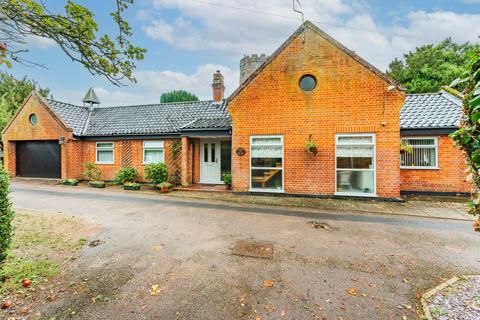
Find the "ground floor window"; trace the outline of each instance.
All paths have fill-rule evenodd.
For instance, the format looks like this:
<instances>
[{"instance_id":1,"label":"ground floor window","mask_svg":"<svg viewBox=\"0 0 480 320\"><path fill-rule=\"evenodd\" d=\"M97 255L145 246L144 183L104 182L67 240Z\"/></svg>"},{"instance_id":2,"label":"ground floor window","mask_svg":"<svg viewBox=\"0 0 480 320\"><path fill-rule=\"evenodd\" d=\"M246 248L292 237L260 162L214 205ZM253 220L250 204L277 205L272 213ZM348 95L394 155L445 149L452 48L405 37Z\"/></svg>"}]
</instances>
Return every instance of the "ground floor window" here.
<instances>
[{"instance_id":1,"label":"ground floor window","mask_svg":"<svg viewBox=\"0 0 480 320\"><path fill-rule=\"evenodd\" d=\"M251 187L252 190L267 191L283 191L283 136L251 136L250 147Z\"/></svg>"},{"instance_id":2,"label":"ground floor window","mask_svg":"<svg viewBox=\"0 0 480 320\"><path fill-rule=\"evenodd\" d=\"M164 162L164 141L160 140L149 140L143 142L143 162L144 164L155 163Z\"/></svg>"},{"instance_id":3,"label":"ground floor window","mask_svg":"<svg viewBox=\"0 0 480 320\"><path fill-rule=\"evenodd\" d=\"M97 142L96 145L96 163L99 164L113 164L114 162L114 143L112 142Z\"/></svg>"},{"instance_id":4,"label":"ground floor window","mask_svg":"<svg viewBox=\"0 0 480 320\"><path fill-rule=\"evenodd\" d=\"M437 168L438 148L438 139L435 137L413 137L411 138L402 138L402 143L408 146L411 146L411 152L405 152L401 154L401 168L410 169L428 169Z\"/></svg>"},{"instance_id":5,"label":"ground floor window","mask_svg":"<svg viewBox=\"0 0 480 320\"><path fill-rule=\"evenodd\" d=\"M336 136L336 192L340 194L359 194L357 195L375 194L375 134L340 134Z\"/></svg>"}]
</instances>

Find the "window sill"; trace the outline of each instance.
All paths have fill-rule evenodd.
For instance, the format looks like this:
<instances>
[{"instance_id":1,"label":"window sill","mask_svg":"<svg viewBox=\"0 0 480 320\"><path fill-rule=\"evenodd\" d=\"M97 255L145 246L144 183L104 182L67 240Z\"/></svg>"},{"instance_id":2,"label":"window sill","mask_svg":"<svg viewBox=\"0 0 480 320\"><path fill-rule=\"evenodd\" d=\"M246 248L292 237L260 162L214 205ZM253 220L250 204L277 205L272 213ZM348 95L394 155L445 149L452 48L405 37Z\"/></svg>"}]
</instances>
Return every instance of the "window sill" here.
<instances>
[{"instance_id":1,"label":"window sill","mask_svg":"<svg viewBox=\"0 0 480 320\"><path fill-rule=\"evenodd\" d=\"M116 163L112 162L95 162L96 165L113 165Z\"/></svg>"},{"instance_id":2,"label":"window sill","mask_svg":"<svg viewBox=\"0 0 480 320\"><path fill-rule=\"evenodd\" d=\"M400 169L403 170L438 170L441 168L437 167L407 167L401 166Z\"/></svg>"},{"instance_id":3,"label":"window sill","mask_svg":"<svg viewBox=\"0 0 480 320\"><path fill-rule=\"evenodd\" d=\"M270 193L284 193L286 192L282 189L283 190L273 189L258 189L252 188L248 190L250 191L248 192L253 192Z\"/></svg>"},{"instance_id":4,"label":"window sill","mask_svg":"<svg viewBox=\"0 0 480 320\"><path fill-rule=\"evenodd\" d=\"M375 193L369 194L364 193L346 192L335 192L334 195L337 196L357 197L368 198L375 198L379 197Z\"/></svg>"}]
</instances>

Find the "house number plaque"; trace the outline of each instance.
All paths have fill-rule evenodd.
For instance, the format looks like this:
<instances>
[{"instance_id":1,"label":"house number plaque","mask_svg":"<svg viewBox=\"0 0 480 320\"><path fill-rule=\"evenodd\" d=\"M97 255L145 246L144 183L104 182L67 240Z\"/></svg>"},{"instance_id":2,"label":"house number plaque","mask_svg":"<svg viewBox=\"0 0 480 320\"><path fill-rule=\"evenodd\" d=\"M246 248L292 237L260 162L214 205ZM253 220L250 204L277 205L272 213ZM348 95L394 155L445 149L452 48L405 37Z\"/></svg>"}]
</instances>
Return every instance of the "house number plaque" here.
<instances>
[{"instance_id":1,"label":"house number plaque","mask_svg":"<svg viewBox=\"0 0 480 320\"><path fill-rule=\"evenodd\" d=\"M246 152L244 148L242 147L240 147L236 149L236 154L239 156L244 156Z\"/></svg>"}]
</instances>

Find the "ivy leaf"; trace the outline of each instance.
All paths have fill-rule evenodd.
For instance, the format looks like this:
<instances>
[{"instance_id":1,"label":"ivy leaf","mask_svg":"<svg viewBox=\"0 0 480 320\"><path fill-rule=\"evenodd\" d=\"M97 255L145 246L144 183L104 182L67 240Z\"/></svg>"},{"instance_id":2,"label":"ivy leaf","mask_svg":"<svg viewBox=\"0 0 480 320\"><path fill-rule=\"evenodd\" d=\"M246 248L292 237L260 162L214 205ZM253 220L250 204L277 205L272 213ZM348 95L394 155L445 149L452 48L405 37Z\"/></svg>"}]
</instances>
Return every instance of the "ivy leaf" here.
<instances>
[{"instance_id":1,"label":"ivy leaf","mask_svg":"<svg viewBox=\"0 0 480 320\"><path fill-rule=\"evenodd\" d=\"M477 123L480 118L480 111L477 112L471 115L471 118L472 122Z\"/></svg>"},{"instance_id":2,"label":"ivy leaf","mask_svg":"<svg viewBox=\"0 0 480 320\"><path fill-rule=\"evenodd\" d=\"M480 106L480 95L478 96L474 97L476 98L471 99L469 103L472 108L474 108L478 106Z\"/></svg>"}]
</instances>

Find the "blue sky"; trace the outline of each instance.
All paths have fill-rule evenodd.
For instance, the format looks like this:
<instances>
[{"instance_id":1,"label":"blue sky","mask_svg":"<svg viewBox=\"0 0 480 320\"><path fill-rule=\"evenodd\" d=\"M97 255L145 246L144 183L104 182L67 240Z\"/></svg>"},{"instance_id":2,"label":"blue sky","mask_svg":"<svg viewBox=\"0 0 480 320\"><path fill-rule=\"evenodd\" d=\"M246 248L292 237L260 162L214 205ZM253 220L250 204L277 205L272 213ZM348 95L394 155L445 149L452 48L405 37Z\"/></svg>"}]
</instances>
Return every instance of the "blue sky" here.
<instances>
[{"instance_id":1,"label":"blue sky","mask_svg":"<svg viewBox=\"0 0 480 320\"><path fill-rule=\"evenodd\" d=\"M112 86L106 79L91 76L85 69L69 60L53 42L42 39L30 39L28 59L43 63L48 69L26 67L16 64L8 71L19 77L27 76L50 88L56 99L79 104L82 96L90 86L94 87L103 104L157 103L161 93L174 89L183 89L191 91L204 99L211 98L211 78L214 71L219 68L225 76L227 94L238 86L238 61L244 54L259 53L271 54L299 25L298 15L291 11L291 0L245 0L241 1L215 0L136 0L125 14L135 33L131 42L148 50L145 59L138 63L135 74L139 83L121 87ZM345 45L382 70L386 69L388 62L422 44L439 42L449 36L458 42L477 41L480 34L480 0L436 1L425 0L421 1L343 0L300 0L306 17ZM98 19L102 33L113 33L116 29L109 15L115 2L109 0L95 1L78 1L91 9ZM47 0L47 5L60 12L65 1Z\"/></svg>"}]
</instances>

